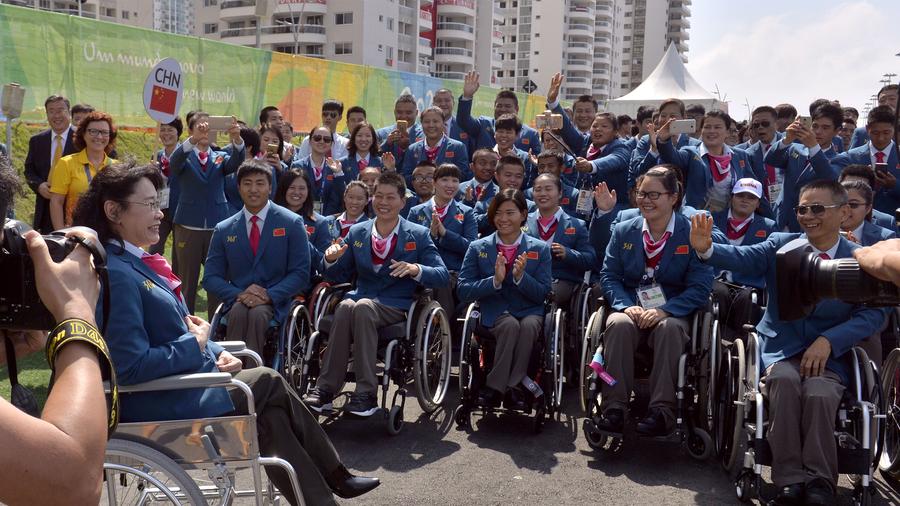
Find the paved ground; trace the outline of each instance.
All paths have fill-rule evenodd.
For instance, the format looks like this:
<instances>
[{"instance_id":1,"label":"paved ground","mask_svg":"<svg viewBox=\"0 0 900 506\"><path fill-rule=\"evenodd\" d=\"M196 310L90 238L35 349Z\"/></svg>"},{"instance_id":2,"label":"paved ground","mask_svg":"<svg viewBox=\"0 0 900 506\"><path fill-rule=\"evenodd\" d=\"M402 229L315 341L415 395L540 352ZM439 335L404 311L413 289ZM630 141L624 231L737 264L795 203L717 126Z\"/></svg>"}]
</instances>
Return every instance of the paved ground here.
<instances>
[{"instance_id":1,"label":"paved ground","mask_svg":"<svg viewBox=\"0 0 900 506\"><path fill-rule=\"evenodd\" d=\"M455 387L448 396L448 411L440 410L430 417L423 416L413 396L406 405L407 422L399 436L389 436L385 429L384 419L377 415L368 420L337 420L326 424L326 429L347 465L357 473L379 477L384 483L372 493L344 504L406 505L411 504L464 504L471 505L494 504L562 505L587 503L621 505L737 504L730 479L716 462L697 462L678 446L638 441L617 456L597 455L587 444L582 434L580 410L574 390L566 390L565 408L560 421L548 421L542 434L532 433L532 419L524 416L473 417L474 431L456 430L451 409L457 404ZM900 504L900 495L890 491L879 478L875 504ZM842 480L842 504L850 504L849 482ZM252 504L248 500L236 504Z\"/></svg>"}]
</instances>

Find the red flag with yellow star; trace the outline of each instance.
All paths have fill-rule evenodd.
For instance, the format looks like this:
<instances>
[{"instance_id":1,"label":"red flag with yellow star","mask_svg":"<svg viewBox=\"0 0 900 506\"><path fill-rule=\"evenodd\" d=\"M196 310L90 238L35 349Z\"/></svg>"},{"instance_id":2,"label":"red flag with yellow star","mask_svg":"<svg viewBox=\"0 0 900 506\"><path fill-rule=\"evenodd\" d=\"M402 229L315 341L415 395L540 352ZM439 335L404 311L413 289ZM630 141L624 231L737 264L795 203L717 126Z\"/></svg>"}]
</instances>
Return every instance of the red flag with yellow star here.
<instances>
[{"instance_id":1,"label":"red flag with yellow star","mask_svg":"<svg viewBox=\"0 0 900 506\"><path fill-rule=\"evenodd\" d=\"M175 90L153 85L152 97L150 103L150 109L168 114L175 114L176 109L177 97L178 92Z\"/></svg>"}]
</instances>

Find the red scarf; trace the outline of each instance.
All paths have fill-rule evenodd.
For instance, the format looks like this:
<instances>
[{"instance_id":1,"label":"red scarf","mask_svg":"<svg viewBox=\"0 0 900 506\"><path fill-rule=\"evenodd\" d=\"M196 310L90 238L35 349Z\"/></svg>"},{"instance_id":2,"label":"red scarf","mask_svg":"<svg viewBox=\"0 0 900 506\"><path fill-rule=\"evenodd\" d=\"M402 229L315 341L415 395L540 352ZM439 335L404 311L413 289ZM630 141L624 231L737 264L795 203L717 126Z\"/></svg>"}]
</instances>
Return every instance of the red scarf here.
<instances>
[{"instance_id":1,"label":"red scarf","mask_svg":"<svg viewBox=\"0 0 900 506\"><path fill-rule=\"evenodd\" d=\"M162 154L159 159L159 163L163 174L167 179L170 175L170 171L169 167L170 163L169 158Z\"/></svg>"},{"instance_id":2,"label":"red scarf","mask_svg":"<svg viewBox=\"0 0 900 506\"><path fill-rule=\"evenodd\" d=\"M509 273L515 261L518 245L505 245L499 242L498 238L497 245L497 250L499 254L505 257L506 261L507 273Z\"/></svg>"},{"instance_id":3,"label":"red scarf","mask_svg":"<svg viewBox=\"0 0 900 506\"><path fill-rule=\"evenodd\" d=\"M165 280L169 288L180 298L181 294L180 287L182 283L180 279L174 274L172 268L168 262L163 256L156 254L151 255L146 253L142 256L141 260L162 279Z\"/></svg>"},{"instance_id":4,"label":"red scarf","mask_svg":"<svg viewBox=\"0 0 900 506\"><path fill-rule=\"evenodd\" d=\"M325 160L323 159L322 165L317 167L318 166L313 165L313 169L315 181L318 182L322 179L322 177L324 170ZM309 162L313 163L313 161L311 157Z\"/></svg>"},{"instance_id":5,"label":"red scarf","mask_svg":"<svg viewBox=\"0 0 900 506\"><path fill-rule=\"evenodd\" d=\"M339 224L341 228L340 233L340 238L345 238L351 226L355 224L359 220L350 220L338 219Z\"/></svg>"},{"instance_id":6,"label":"red scarf","mask_svg":"<svg viewBox=\"0 0 900 506\"><path fill-rule=\"evenodd\" d=\"M357 162L359 172L361 172L367 168L369 164L366 158L360 158Z\"/></svg>"},{"instance_id":7,"label":"red scarf","mask_svg":"<svg viewBox=\"0 0 900 506\"><path fill-rule=\"evenodd\" d=\"M539 214L538 221L538 229L540 237L544 242L551 240L554 236L558 225L558 221L555 214L547 218L541 217Z\"/></svg>"},{"instance_id":8,"label":"red scarf","mask_svg":"<svg viewBox=\"0 0 900 506\"><path fill-rule=\"evenodd\" d=\"M424 147L425 153L429 161L435 162L439 151L443 144L443 136L434 147L428 147L426 140Z\"/></svg>"},{"instance_id":9,"label":"red scarf","mask_svg":"<svg viewBox=\"0 0 900 506\"><path fill-rule=\"evenodd\" d=\"M710 169L714 182L721 182L730 174L730 164L732 156L729 153L721 156L717 156L710 153L706 153L709 159Z\"/></svg>"},{"instance_id":10,"label":"red scarf","mask_svg":"<svg viewBox=\"0 0 900 506\"><path fill-rule=\"evenodd\" d=\"M726 234L727 238L731 240L736 240L744 236L749 229L749 224L753 221L753 216L751 216L746 219L741 221L730 217L728 219Z\"/></svg>"},{"instance_id":11,"label":"red scarf","mask_svg":"<svg viewBox=\"0 0 900 506\"><path fill-rule=\"evenodd\" d=\"M654 242L649 232L650 231L643 231L643 243L645 255L645 266L648 268L656 268L660 261L662 252L668 239L672 235L667 230L659 240Z\"/></svg>"},{"instance_id":12,"label":"red scarf","mask_svg":"<svg viewBox=\"0 0 900 506\"><path fill-rule=\"evenodd\" d=\"M604 147L605 146L595 147L592 143L587 150L586 159L593 160L601 157Z\"/></svg>"},{"instance_id":13,"label":"red scarf","mask_svg":"<svg viewBox=\"0 0 900 506\"><path fill-rule=\"evenodd\" d=\"M373 223L373 232L371 236L371 258L373 265L379 266L383 265L386 260L391 254L396 246L397 242L397 234L393 233L388 237L380 240L376 235L375 230L375 226Z\"/></svg>"},{"instance_id":14,"label":"red scarf","mask_svg":"<svg viewBox=\"0 0 900 506\"><path fill-rule=\"evenodd\" d=\"M437 214L440 220L443 222L447 214L449 208L450 202L443 207L438 207L436 203L437 202L433 202L433 212Z\"/></svg>"},{"instance_id":15,"label":"red scarf","mask_svg":"<svg viewBox=\"0 0 900 506\"><path fill-rule=\"evenodd\" d=\"M205 172L208 158L208 152L204 151L200 151L199 153L198 151L198 158L200 162L201 168L201 170Z\"/></svg>"}]
</instances>

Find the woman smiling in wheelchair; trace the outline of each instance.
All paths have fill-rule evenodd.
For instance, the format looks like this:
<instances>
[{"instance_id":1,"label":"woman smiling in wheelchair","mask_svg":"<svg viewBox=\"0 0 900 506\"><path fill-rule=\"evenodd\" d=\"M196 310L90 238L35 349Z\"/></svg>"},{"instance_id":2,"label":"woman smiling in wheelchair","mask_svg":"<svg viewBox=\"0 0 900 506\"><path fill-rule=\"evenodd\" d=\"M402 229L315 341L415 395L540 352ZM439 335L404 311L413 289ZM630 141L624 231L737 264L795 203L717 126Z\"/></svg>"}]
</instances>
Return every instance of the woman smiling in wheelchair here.
<instances>
[{"instance_id":1,"label":"woman smiling in wheelchair","mask_svg":"<svg viewBox=\"0 0 900 506\"><path fill-rule=\"evenodd\" d=\"M675 395L679 359L689 338L687 316L706 305L713 278L713 270L690 253L689 242L690 222L678 210L683 195L681 186L674 171L657 166L638 179L636 197L641 216L617 224L609 243L601 275L602 291L615 313L610 315L603 338L604 352L608 372L619 381L613 386L602 384L602 416L598 425L601 430L619 433L623 430L626 408L634 381L634 355L640 344L645 341L653 351L654 358L650 381L651 393L648 416L637 425L638 432L645 435L659 436L668 434L674 425Z\"/></svg>"},{"instance_id":2,"label":"woman smiling in wheelchair","mask_svg":"<svg viewBox=\"0 0 900 506\"><path fill-rule=\"evenodd\" d=\"M514 408L524 405L525 393L518 387L525 377L534 344L541 333L545 300L551 285L551 253L547 244L524 233L522 227L527 218L527 205L523 192L513 189L505 189L493 199L487 213L489 221L498 229L495 233L473 242L466 253L459 277L458 294L464 302L480 301L481 325L488 328L496 339L496 347L493 364L485 385L479 393L478 404L486 406L498 406L507 388L511 388L510 399Z\"/></svg>"}]
</instances>

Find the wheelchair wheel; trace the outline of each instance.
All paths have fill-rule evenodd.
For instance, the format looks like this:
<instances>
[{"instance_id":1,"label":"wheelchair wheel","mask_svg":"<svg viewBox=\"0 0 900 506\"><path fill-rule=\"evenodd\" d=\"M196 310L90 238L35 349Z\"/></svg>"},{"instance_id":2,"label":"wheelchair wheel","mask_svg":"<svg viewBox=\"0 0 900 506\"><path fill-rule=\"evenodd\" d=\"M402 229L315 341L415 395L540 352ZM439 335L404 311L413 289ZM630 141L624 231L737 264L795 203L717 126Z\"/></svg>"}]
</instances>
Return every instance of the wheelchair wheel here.
<instances>
[{"instance_id":1,"label":"wheelchair wheel","mask_svg":"<svg viewBox=\"0 0 900 506\"><path fill-rule=\"evenodd\" d=\"M312 328L309 313L303 305L297 304L293 309L285 327L286 335L285 343L283 351L284 357L283 375L288 382L300 396L306 394L308 388L307 377L303 375L303 363Z\"/></svg>"},{"instance_id":2,"label":"wheelchair wheel","mask_svg":"<svg viewBox=\"0 0 900 506\"><path fill-rule=\"evenodd\" d=\"M556 309L552 315L550 330L549 334L546 338L549 345L546 349L546 363L547 367L552 373L552 392L548 401L550 402L548 409L551 415L555 415L558 421L560 415L562 394L564 379L564 349L565 317L562 309Z\"/></svg>"},{"instance_id":3,"label":"wheelchair wheel","mask_svg":"<svg viewBox=\"0 0 900 506\"><path fill-rule=\"evenodd\" d=\"M121 505L171 504L176 505L206 505L207 503L197 485L177 463L159 451L134 441L112 438L107 444L104 462L104 482L100 504Z\"/></svg>"},{"instance_id":4,"label":"wheelchair wheel","mask_svg":"<svg viewBox=\"0 0 900 506\"><path fill-rule=\"evenodd\" d=\"M716 367L718 348L714 343L717 337L717 327L709 311L705 311L696 316L697 348L696 357L693 361L693 382L696 388L697 402L695 413L697 425L708 432L713 432L713 406L716 378L713 374Z\"/></svg>"},{"instance_id":5,"label":"wheelchair wheel","mask_svg":"<svg viewBox=\"0 0 900 506\"><path fill-rule=\"evenodd\" d=\"M743 434L745 383L745 360L743 342L737 338L723 353L723 359L719 367L719 380L717 384L717 391L715 409L715 447L721 463L725 470L732 470L739 453Z\"/></svg>"},{"instance_id":6,"label":"wheelchair wheel","mask_svg":"<svg viewBox=\"0 0 900 506\"><path fill-rule=\"evenodd\" d=\"M606 308L602 307L591 315L586 327L583 339L581 353L581 372L579 376L579 387L581 408L587 414L592 402L590 390L591 379L593 374L593 369L589 368L594 353L600 345L600 338L603 324L606 314Z\"/></svg>"},{"instance_id":7,"label":"wheelchair wheel","mask_svg":"<svg viewBox=\"0 0 900 506\"><path fill-rule=\"evenodd\" d=\"M469 355L475 328L477 324L479 316L477 305L473 303L468 306L465 317L463 329L460 340L460 360L458 372L459 388L459 392L461 396L468 392L474 395L471 391L472 374Z\"/></svg>"},{"instance_id":8,"label":"wheelchair wheel","mask_svg":"<svg viewBox=\"0 0 900 506\"><path fill-rule=\"evenodd\" d=\"M395 436L401 432L404 423L403 416L403 412L400 405L395 405L390 410L387 417L386 424L387 430L390 435Z\"/></svg>"},{"instance_id":9,"label":"wheelchair wheel","mask_svg":"<svg viewBox=\"0 0 900 506\"><path fill-rule=\"evenodd\" d=\"M900 348L891 351L884 365L882 373L882 388L885 413L886 417L884 421L884 439L879 464L880 471L895 480L900 478Z\"/></svg>"},{"instance_id":10,"label":"wheelchair wheel","mask_svg":"<svg viewBox=\"0 0 900 506\"><path fill-rule=\"evenodd\" d=\"M602 432L585 428L584 430L585 438L589 446L593 449L604 453L615 454L620 453L624 445L622 438L603 433Z\"/></svg>"},{"instance_id":11,"label":"wheelchair wheel","mask_svg":"<svg viewBox=\"0 0 900 506\"><path fill-rule=\"evenodd\" d=\"M452 353L451 346L451 337L448 317L438 302L432 301L421 311L416 329L414 370L416 394L419 404L426 413L433 413L444 400L449 385Z\"/></svg>"}]
</instances>

